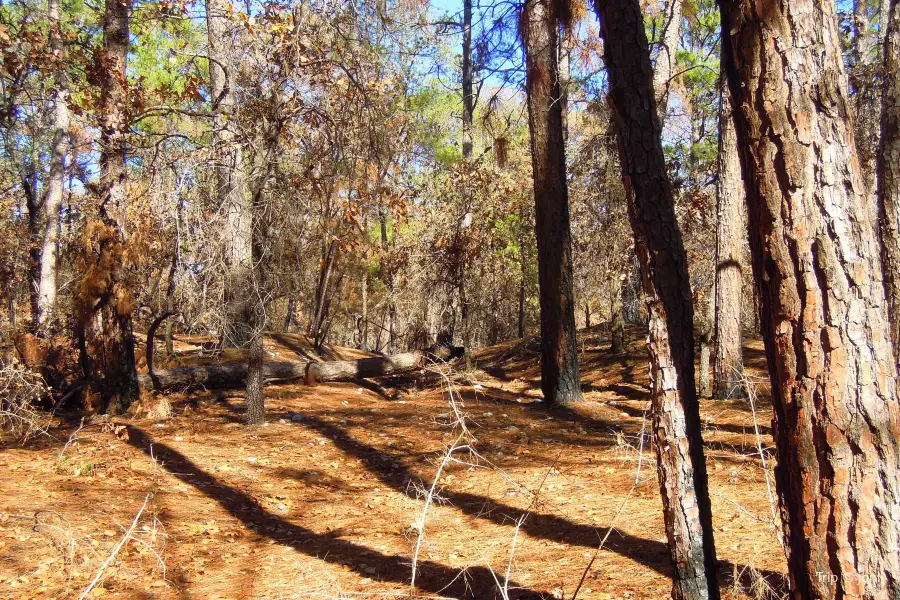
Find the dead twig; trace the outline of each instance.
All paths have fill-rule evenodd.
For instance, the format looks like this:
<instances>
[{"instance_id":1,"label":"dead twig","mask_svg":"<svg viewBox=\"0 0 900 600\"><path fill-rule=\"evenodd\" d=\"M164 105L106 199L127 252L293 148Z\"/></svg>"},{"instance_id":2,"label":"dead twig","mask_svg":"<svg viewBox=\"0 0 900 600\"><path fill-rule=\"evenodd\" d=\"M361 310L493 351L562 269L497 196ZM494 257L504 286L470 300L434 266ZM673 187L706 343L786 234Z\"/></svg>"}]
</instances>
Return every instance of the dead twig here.
<instances>
[{"instance_id":1,"label":"dead twig","mask_svg":"<svg viewBox=\"0 0 900 600\"><path fill-rule=\"evenodd\" d=\"M147 494L142 505L128 529L101 566L92 580L80 595L78 600L84 600L101 578L106 568L111 564L122 548L132 536L147 505L152 496L151 494Z\"/></svg>"}]
</instances>

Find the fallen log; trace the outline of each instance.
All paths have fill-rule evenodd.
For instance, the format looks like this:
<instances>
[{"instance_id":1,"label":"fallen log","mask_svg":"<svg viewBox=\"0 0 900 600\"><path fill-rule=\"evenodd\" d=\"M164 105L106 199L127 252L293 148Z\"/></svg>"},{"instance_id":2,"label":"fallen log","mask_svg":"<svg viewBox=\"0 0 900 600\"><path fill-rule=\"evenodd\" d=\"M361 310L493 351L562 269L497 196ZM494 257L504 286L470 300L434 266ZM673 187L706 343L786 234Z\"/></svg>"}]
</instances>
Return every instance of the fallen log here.
<instances>
[{"instance_id":1,"label":"fallen log","mask_svg":"<svg viewBox=\"0 0 900 600\"><path fill-rule=\"evenodd\" d=\"M354 360L319 362L300 361L294 362L268 362L264 364L263 378L268 383L304 379L310 386L322 382L342 381L389 376L411 371L425 366L432 362L446 361L463 355L463 348L438 346L424 350L383 357L372 357ZM201 387L210 389L244 386L247 374L247 363L243 362L157 370L151 376L147 374L139 375L140 386L149 389L175 389L184 390Z\"/></svg>"},{"instance_id":2,"label":"fallen log","mask_svg":"<svg viewBox=\"0 0 900 600\"><path fill-rule=\"evenodd\" d=\"M441 362L462 356L464 352L464 348L443 346L436 346L428 349L390 356L365 358L356 360L317 362L309 363L305 377L307 385L314 385L320 382L345 381L354 379L377 378L410 371L423 367L433 362Z\"/></svg>"}]
</instances>

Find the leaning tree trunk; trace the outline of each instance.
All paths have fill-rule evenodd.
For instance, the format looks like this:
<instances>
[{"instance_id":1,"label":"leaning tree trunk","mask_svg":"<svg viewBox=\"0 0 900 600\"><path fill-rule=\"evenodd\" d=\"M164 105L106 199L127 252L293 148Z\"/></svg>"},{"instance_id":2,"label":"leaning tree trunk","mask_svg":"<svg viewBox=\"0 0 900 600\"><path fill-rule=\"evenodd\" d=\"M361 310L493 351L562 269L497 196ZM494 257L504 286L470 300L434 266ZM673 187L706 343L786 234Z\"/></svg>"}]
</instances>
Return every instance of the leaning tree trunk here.
<instances>
[{"instance_id":1,"label":"leaning tree trunk","mask_svg":"<svg viewBox=\"0 0 900 600\"><path fill-rule=\"evenodd\" d=\"M126 135L128 130L126 65L128 52L131 0L107 0L103 23L104 48L101 63L104 75L101 82L100 173L101 193L100 226L87 233L94 248L93 258L80 284L79 298L83 304L80 313L83 326L95 328L89 334L85 344L87 351L93 355L91 361L93 376L97 378L103 411L126 410L139 395L132 327L132 301L128 284L124 279L125 270L126 172ZM94 310L100 310L101 327L97 331Z\"/></svg>"},{"instance_id":2,"label":"leaning tree trunk","mask_svg":"<svg viewBox=\"0 0 900 600\"><path fill-rule=\"evenodd\" d=\"M776 480L789 549L788 567L795 598L899 598L900 590L900 410L876 234L856 153L834 3L820 0L722 0L723 34L727 37L725 65L736 108L736 128L747 192L748 226L775 412Z\"/></svg>"},{"instance_id":3,"label":"leaning tree trunk","mask_svg":"<svg viewBox=\"0 0 900 600\"><path fill-rule=\"evenodd\" d=\"M525 6L523 41L525 47L529 121L535 199L541 318L541 383L545 401L551 404L566 404L582 400L577 352L574 308L572 253L562 116L557 63L557 41L559 30L551 0L529 0Z\"/></svg>"},{"instance_id":4,"label":"leaning tree trunk","mask_svg":"<svg viewBox=\"0 0 900 600\"><path fill-rule=\"evenodd\" d=\"M711 512L698 402L694 377L693 310L686 254L674 211L674 197L667 175L661 142L661 126L656 110L648 41L638 0L598 0L596 7L601 22L605 57L609 76L610 98L618 131L620 154L629 211L649 312L648 350L650 355L653 415L660 488L663 504L665 525L674 572L673 596L677 599L719 598Z\"/></svg>"},{"instance_id":5,"label":"leaning tree trunk","mask_svg":"<svg viewBox=\"0 0 900 600\"><path fill-rule=\"evenodd\" d=\"M740 397L744 396L741 318L743 241L746 234L744 208L744 192L734 124L731 95L723 76L719 112L719 148L718 159L716 248L715 269L714 398L721 399Z\"/></svg>"},{"instance_id":6,"label":"leaning tree trunk","mask_svg":"<svg viewBox=\"0 0 900 600\"><path fill-rule=\"evenodd\" d=\"M883 48L884 56L882 94L881 135L877 164L878 196L878 209L880 229L882 266L887 300L890 332L895 358L900 361L900 72L900 11L897 0L891 0L885 22L887 29Z\"/></svg>"},{"instance_id":7,"label":"leaning tree trunk","mask_svg":"<svg viewBox=\"0 0 900 600\"><path fill-rule=\"evenodd\" d=\"M229 17L231 5L227 0L206 0L211 101L214 118L214 144L216 160L216 196L225 213L224 239L226 260L225 313L223 332L223 343L228 346L244 346L251 340L251 332L247 322L250 312L248 292L250 287L252 264L252 204L248 188L245 160L239 143L237 130L234 68L235 64L234 40L235 28Z\"/></svg>"},{"instance_id":8,"label":"leaning tree trunk","mask_svg":"<svg viewBox=\"0 0 900 600\"><path fill-rule=\"evenodd\" d=\"M53 130L47 178L47 187L44 202L44 228L41 244L40 274L39 278L37 311L34 317L36 331L42 332L55 306L57 293L59 218L64 189L65 163L68 145L69 112L67 103L68 93L68 82L65 69L61 65L54 73L53 112ZM49 0L48 7L49 46L55 56L63 61L64 53L60 20L60 0Z\"/></svg>"}]
</instances>

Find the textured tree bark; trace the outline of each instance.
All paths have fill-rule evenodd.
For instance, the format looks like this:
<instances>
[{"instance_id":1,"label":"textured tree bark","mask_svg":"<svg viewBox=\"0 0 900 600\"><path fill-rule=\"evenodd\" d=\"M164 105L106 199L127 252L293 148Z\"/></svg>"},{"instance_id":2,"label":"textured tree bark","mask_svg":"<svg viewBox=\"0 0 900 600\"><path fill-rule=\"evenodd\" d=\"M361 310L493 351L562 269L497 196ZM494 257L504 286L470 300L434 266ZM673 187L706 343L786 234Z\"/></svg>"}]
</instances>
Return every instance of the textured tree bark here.
<instances>
[{"instance_id":1,"label":"textured tree bark","mask_svg":"<svg viewBox=\"0 0 900 600\"><path fill-rule=\"evenodd\" d=\"M64 189L65 163L68 147L69 112L67 103L68 93L68 82L65 68L60 67L54 73L53 112L53 130L46 191L44 202L44 228L41 243L41 255L37 310L34 316L34 325L39 334L43 330L55 306L57 293L59 219ZM60 0L48 0L48 10L49 46L54 55L64 61L64 51L60 21Z\"/></svg>"},{"instance_id":2,"label":"textured tree bark","mask_svg":"<svg viewBox=\"0 0 900 600\"><path fill-rule=\"evenodd\" d=\"M897 0L891 0L888 15L884 22L887 29L884 41L883 52L884 59L882 88L881 138L877 158L878 210L881 240L881 252L884 283L886 292L890 332L895 359L900 361L900 72L900 11Z\"/></svg>"},{"instance_id":3,"label":"textured tree bark","mask_svg":"<svg viewBox=\"0 0 900 600\"><path fill-rule=\"evenodd\" d=\"M664 10L664 22L656 61L653 71L653 77L652 82L660 124L665 122L669 93L671 83L675 70L682 15L682 6L683 0L668 0Z\"/></svg>"},{"instance_id":4,"label":"textured tree bark","mask_svg":"<svg viewBox=\"0 0 900 600\"><path fill-rule=\"evenodd\" d=\"M98 250L83 283L94 288L92 292L83 291L82 297L93 303L82 315L86 323L93 320L94 311L99 309L102 326L92 331L87 346L94 354L92 362L94 373L98 378L103 410L126 410L139 395L132 325L132 299L126 283L122 281L126 210L126 135L128 130L126 65L128 52L130 19L132 6L130 0L107 0L103 22L103 47L101 63L105 68L101 84L100 171L101 195L100 215L104 228L98 235ZM104 282L98 290L96 281L101 278Z\"/></svg>"},{"instance_id":5,"label":"textured tree bark","mask_svg":"<svg viewBox=\"0 0 900 600\"><path fill-rule=\"evenodd\" d=\"M525 49L529 117L536 217L541 317L541 358L542 388L545 400L550 404L566 404L582 400L576 341L574 296L572 289L572 252L566 171L557 59L557 41L559 28L551 0L529 0L524 7L522 36Z\"/></svg>"},{"instance_id":6,"label":"textured tree bark","mask_svg":"<svg viewBox=\"0 0 900 600\"><path fill-rule=\"evenodd\" d=\"M655 100L648 41L638 0L600 0L595 4L600 19L610 88L609 96L617 126L622 167L630 217L649 313L648 349L650 353L654 432L665 525L674 572L673 598L704 599L719 597L711 513L698 402L694 377L693 309L686 255L674 211L674 197L667 175L661 142L661 128Z\"/></svg>"},{"instance_id":7,"label":"textured tree bark","mask_svg":"<svg viewBox=\"0 0 900 600\"><path fill-rule=\"evenodd\" d=\"M795 598L861 597L881 599L900 598L900 409L880 267L878 243L855 147L834 3L820 0L722 0L727 77L735 102L736 128L747 194L748 226L775 412L776 480L789 550L788 568Z\"/></svg>"},{"instance_id":8,"label":"textured tree bark","mask_svg":"<svg viewBox=\"0 0 900 600\"><path fill-rule=\"evenodd\" d=\"M234 27L228 16L229 0L206 0L209 66L214 122L214 146L216 150L216 193L225 213L225 238L227 266L225 289L225 316L223 330L223 345L243 347L251 340L251 332L247 322L249 316L248 293L250 286L252 263L252 204L248 188L245 161L239 140L233 79L227 69L234 65Z\"/></svg>"},{"instance_id":9,"label":"textured tree bark","mask_svg":"<svg viewBox=\"0 0 900 600\"><path fill-rule=\"evenodd\" d=\"M715 279L715 320L714 398L724 399L744 396L741 318L743 241L746 235L744 207L745 203L743 184L735 130L731 95L723 76L719 115L719 141L717 195L717 213Z\"/></svg>"}]
</instances>

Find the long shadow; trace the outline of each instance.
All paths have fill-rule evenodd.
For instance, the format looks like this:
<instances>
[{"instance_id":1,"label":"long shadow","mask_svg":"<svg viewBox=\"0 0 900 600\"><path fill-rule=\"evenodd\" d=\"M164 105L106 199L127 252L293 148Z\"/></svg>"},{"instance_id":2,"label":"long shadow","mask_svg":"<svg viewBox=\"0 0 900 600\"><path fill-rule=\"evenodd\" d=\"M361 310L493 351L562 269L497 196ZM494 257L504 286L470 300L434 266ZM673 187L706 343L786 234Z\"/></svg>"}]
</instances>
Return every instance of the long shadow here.
<instances>
[{"instance_id":1,"label":"long shadow","mask_svg":"<svg viewBox=\"0 0 900 600\"><path fill-rule=\"evenodd\" d=\"M331 439L340 450L356 458L383 483L397 491L413 498L417 497L414 487L410 484L419 479L402 464L402 457L376 448L358 440L340 428L314 417L305 417L301 425L313 429L320 434ZM557 515L531 512L520 529L532 537L591 548L596 547L606 533L606 529L576 523ZM663 543L647 540L616 531L607 541L605 548L629 557L667 576L671 574L667 546ZM521 514L522 510L479 495L463 492L444 490L441 494L465 514L503 525L514 523Z\"/></svg>"},{"instance_id":2,"label":"long shadow","mask_svg":"<svg viewBox=\"0 0 900 600\"><path fill-rule=\"evenodd\" d=\"M274 514L259 506L252 496L220 482L184 455L164 444L155 442L142 430L128 425L129 438L128 443L159 462L173 476L197 489L216 502L230 514L260 535L297 550L316 559L335 564L343 564L365 577L373 577L361 564L366 563L368 569L375 568L377 579L408 585L410 570L407 557L384 554L337 537L337 532L329 534L318 533ZM457 570L432 561L418 561L417 587L421 590L433 594L476 599L494 599L500 597L493 574L487 567L470 567L461 573ZM540 600L546 596L533 590L524 588L515 582L510 582L510 597L519 600Z\"/></svg>"},{"instance_id":3,"label":"long shadow","mask_svg":"<svg viewBox=\"0 0 900 600\"><path fill-rule=\"evenodd\" d=\"M312 417L306 417L301 425L306 426L331 439L339 449L361 461L379 480L400 493L415 497L411 484L417 478L401 463L402 457L380 450L353 437L339 427ZM607 533L608 528L598 528L573 522L563 517L537 512L530 512L520 528L531 536L556 542L594 548ZM637 537L615 530L604 545L605 549L629 558L666 576L671 578L671 566L667 544ZM444 490L441 495L467 515L502 525L510 525L522 514L521 510L480 495L448 490ZM760 571L774 589L786 589L786 580L782 574L772 571ZM734 565L726 561L719 561L720 581L727 581L734 571ZM749 570L738 564L737 572L742 573L741 584L747 586L752 585Z\"/></svg>"}]
</instances>

